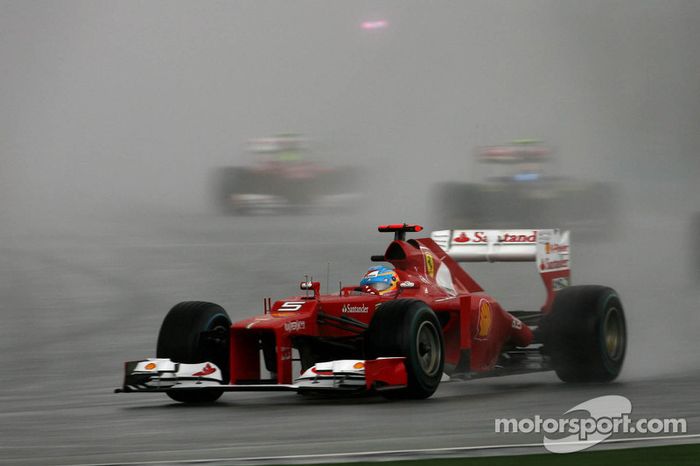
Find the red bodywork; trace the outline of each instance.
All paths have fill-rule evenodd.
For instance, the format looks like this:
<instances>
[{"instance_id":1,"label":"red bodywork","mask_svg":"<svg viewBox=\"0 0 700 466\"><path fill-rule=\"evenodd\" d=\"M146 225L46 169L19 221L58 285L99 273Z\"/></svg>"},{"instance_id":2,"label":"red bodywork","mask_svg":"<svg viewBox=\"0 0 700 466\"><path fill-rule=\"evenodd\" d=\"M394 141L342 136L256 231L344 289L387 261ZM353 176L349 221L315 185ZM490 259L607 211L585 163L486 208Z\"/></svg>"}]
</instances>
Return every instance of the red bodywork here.
<instances>
[{"instance_id":1,"label":"red bodywork","mask_svg":"<svg viewBox=\"0 0 700 466\"><path fill-rule=\"evenodd\" d=\"M493 369L504 348L528 346L533 340L533 333L529 327L510 314L430 238L403 240L403 233L396 238L388 247L382 259L393 265L400 279L399 291L389 296L362 292L356 287L345 287L338 294L320 295L318 282L303 284L308 294L277 301L262 315L234 323L231 328L230 361L230 384L242 384L261 380L260 342L262 337L271 338L274 334L277 384L290 384L295 376L292 372L292 349L295 338L302 336L329 339L338 339L361 336L362 326L368 326L377 307L388 300L408 298L422 300L432 308L441 322L445 345L445 373L485 372ZM379 373L391 372L394 363L382 363L379 359L376 368L370 365L366 369L368 384L382 377ZM542 277L548 292L548 298L542 311L548 311L553 294L550 274L543 272ZM382 375L395 381L405 376L405 371L396 370L396 378L388 374ZM441 267L446 267L450 274L442 272L438 281L437 272ZM445 287L444 276L450 276L451 286ZM396 231L391 224L381 231ZM337 323L352 320L350 327Z\"/></svg>"}]
</instances>

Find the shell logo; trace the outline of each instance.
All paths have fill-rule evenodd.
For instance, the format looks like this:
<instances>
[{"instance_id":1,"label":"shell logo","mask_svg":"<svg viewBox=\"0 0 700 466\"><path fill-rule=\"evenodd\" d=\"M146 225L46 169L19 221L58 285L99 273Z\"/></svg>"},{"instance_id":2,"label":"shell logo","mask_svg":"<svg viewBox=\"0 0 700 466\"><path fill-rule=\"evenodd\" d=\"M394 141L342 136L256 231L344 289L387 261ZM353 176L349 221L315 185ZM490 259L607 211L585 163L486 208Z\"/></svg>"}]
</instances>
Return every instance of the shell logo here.
<instances>
[{"instance_id":1,"label":"shell logo","mask_svg":"<svg viewBox=\"0 0 700 466\"><path fill-rule=\"evenodd\" d=\"M435 275L435 267L434 258L431 254L427 253L425 255L425 261L426 271L429 276L434 277Z\"/></svg>"},{"instance_id":2,"label":"shell logo","mask_svg":"<svg viewBox=\"0 0 700 466\"><path fill-rule=\"evenodd\" d=\"M487 300L483 299L479 302L478 316L477 329L476 334L476 338L480 339L484 339L488 337L492 326L493 317L491 308L490 304Z\"/></svg>"}]
</instances>

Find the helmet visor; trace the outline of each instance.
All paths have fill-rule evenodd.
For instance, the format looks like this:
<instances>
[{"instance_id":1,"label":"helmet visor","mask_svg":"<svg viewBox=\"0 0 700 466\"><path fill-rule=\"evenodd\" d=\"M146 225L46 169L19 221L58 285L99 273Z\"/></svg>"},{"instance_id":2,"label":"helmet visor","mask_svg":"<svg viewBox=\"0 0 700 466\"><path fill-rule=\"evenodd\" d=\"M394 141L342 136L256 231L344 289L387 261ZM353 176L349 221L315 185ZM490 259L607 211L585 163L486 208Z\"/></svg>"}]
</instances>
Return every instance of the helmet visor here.
<instances>
[{"instance_id":1,"label":"helmet visor","mask_svg":"<svg viewBox=\"0 0 700 466\"><path fill-rule=\"evenodd\" d=\"M372 288L379 292L389 289L391 285L390 281L377 281L370 284L368 285Z\"/></svg>"}]
</instances>

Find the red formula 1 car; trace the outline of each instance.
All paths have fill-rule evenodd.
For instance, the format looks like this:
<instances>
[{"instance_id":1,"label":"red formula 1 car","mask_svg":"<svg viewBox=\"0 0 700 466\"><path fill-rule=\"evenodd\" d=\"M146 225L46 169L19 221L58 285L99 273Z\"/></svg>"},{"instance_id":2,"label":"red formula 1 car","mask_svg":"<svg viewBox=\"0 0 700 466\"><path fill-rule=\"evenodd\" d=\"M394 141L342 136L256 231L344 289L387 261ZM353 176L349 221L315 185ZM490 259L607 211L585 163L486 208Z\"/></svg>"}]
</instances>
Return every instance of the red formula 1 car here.
<instances>
[{"instance_id":1,"label":"red formula 1 car","mask_svg":"<svg viewBox=\"0 0 700 466\"><path fill-rule=\"evenodd\" d=\"M392 263L395 289L389 293L369 286L343 287L338 294L320 295L320 282L305 281L300 284L303 294L273 302L266 298L264 314L232 324L225 310L216 304L201 302L183 302L172 308L165 318L158 337L157 358L126 362L124 385L117 392L165 392L174 400L185 402L212 402L225 391L353 392L374 390L389 398L427 398L434 393L441 381L549 370L554 370L565 382L612 381L622 368L626 345L626 328L622 305L614 289L602 286L570 286L569 233L556 230L450 230L433 232L430 238L406 239L406 233L422 231L419 225L396 224L378 227L380 232L394 232L394 239L382 256L372 256L372 261ZM535 261L548 294L541 310L508 312L458 265L458 261Z\"/></svg>"}]
</instances>

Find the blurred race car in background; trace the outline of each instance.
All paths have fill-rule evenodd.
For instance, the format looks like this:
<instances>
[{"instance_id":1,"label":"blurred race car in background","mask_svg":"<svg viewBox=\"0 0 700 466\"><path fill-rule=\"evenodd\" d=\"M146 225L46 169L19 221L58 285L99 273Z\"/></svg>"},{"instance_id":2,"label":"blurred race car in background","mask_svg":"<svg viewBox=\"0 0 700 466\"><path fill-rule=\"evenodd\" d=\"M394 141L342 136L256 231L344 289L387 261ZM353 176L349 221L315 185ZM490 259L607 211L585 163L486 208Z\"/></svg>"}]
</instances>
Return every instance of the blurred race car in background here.
<instances>
[{"instance_id":1,"label":"blurred race car in background","mask_svg":"<svg viewBox=\"0 0 700 466\"><path fill-rule=\"evenodd\" d=\"M441 228L451 225L478 226L484 228L501 228L505 227L530 228L534 225L556 225L575 232L604 237L613 233L617 222L618 191L612 184L598 181L591 182L545 173L553 165L552 150L537 140L517 140L505 145L477 148L478 162L483 166L493 167L491 172L498 172L498 176L486 176L484 182L447 182L437 185L434 189L431 201L434 225Z\"/></svg>"},{"instance_id":2,"label":"blurred race car in background","mask_svg":"<svg viewBox=\"0 0 700 466\"><path fill-rule=\"evenodd\" d=\"M161 392L182 403L214 402L226 391L295 391L301 393L356 393L376 391L388 398L429 398L443 381L553 370L564 382L608 382L618 377L626 352L626 325L621 301L613 289L603 286L570 286L569 233L556 230L448 230L432 232L431 237L406 240L406 233L422 231L419 225L394 224L379 226L379 231L395 234L384 254L370 258L375 262L387 262L394 267L373 266L358 285L341 287L337 293L321 295L319 282L306 279L299 286L305 293L276 301L265 298L263 314L233 323L222 306L206 302L182 302L171 309L162 323L157 344L157 357L126 362L124 383L116 392ZM459 262L534 261L548 294L541 309L507 311L459 266Z\"/></svg>"},{"instance_id":3,"label":"blurred race car in background","mask_svg":"<svg viewBox=\"0 0 700 466\"><path fill-rule=\"evenodd\" d=\"M306 211L316 209L324 209L348 208L356 204L360 192L361 170L356 167L332 167L308 159L307 141L299 134L282 134L274 137L249 140L248 150L255 155L255 162L248 166L221 167L214 170L211 182L213 197L220 211L231 214L247 215Z\"/></svg>"}]
</instances>

